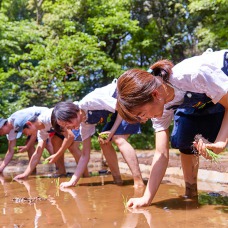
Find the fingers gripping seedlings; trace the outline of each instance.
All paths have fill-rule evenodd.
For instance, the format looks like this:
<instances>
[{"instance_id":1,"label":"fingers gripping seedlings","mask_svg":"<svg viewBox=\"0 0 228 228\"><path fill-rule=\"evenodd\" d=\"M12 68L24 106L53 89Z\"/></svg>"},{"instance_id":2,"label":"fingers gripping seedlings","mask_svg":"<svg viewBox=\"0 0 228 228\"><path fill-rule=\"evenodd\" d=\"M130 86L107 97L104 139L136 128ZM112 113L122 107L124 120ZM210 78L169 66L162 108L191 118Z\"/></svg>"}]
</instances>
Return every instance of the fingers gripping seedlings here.
<instances>
[{"instance_id":1,"label":"fingers gripping seedlings","mask_svg":"<svg viewBox=\"0 0 228 228\"><path fill-rule=\"evenodd\" d=\"M128 197L126 197L123 195L122 194L123 202L125 209L127 208Z\"/></svg>"},{"instance_id":2,"label":"fingers gripping seedlings","mask_svg":"<svg viewBox=\"0 0 228 228\"><path fill-rule=\"evenodd\" d=\"M41 163L44 164L48 164L50 162L47 160L45 160Z\"/></svg>"},{"instance_id":3,"label":"fingers gripping seedlings","mask_svg":"<svg viewBox=\"0 0 228 228\"><path fill-rule=\"evenodd\" d=\"M218 161L220 157L219 155L215 153L211 150L207 148L206 149L207 155L211 160L213 162L218 162ZM211 143L200 134L197 134L194 139L196 143L197 142L198 143L200 139L206 144L210 144ZM198 156L199 154L198 150L193 146L193 148L194 154Z\"/></svg>"},{"instance_id":4,"label":"fingers gripping seedlings","mask_svg":"<svg viewBox=\"0 0 228 228\"><path fill-rule=\"evenodd\" d=\"M104 140L108 139L109 134L107 133L99 133L99 137L103 139Z\"/></svg>"}]
</instances>

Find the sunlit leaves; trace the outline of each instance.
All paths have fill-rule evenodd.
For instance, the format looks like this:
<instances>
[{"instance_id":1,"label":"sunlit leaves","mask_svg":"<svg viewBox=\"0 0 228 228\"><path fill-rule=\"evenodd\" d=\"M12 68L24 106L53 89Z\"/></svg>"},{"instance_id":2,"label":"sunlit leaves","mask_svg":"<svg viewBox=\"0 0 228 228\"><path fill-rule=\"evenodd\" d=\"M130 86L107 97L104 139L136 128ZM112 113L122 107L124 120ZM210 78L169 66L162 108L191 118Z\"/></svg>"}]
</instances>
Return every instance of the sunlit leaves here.
<instances>
[{"instance_id":1,"label":"sunlit leaves","mask_svg":"<svg viewBox=\"0 0 228 228\"><path fill-rule=\"evenodd\" d=\"M198 38L198 45L203 51L209 47L211 47L216 50L218 49L227 48L228 43L227 38L228 14L227 15L228 7L228 1L224 0L190 0L189 8L191 13L192 14L201 19L196 29L196 34Z\"/></svg>"}]
</instances>

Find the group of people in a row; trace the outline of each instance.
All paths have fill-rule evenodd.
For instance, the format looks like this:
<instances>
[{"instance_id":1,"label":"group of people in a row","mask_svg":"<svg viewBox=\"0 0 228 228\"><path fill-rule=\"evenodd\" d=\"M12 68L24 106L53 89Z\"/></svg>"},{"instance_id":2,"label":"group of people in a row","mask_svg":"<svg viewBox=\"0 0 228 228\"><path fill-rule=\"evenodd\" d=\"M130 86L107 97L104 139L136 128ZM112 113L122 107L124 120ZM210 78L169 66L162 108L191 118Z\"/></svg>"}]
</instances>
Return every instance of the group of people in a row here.
<instances>
[{"instance_id":1,"label":"group of people in a row","mask_svg":"<svg viewBox=\"0 0 228 228\"><path fill-rule=\"evenodd\" d=\"M116 81L113 81L112 83L104 87L96 89L78 102L60 102L54 108L38 107L35 106L20 110L14 113L7 119L1 119L1 127L0 134L8 134L9 147L4 160L0 167L1 173L11 159L14 153L16 144L16 139L23 134L29 136L26 146L18 148L20 152L29 151L30 162L23 174L16 175L15 179L26 178L34 171L39 162L45 147L49 150L50 156L46 159L51 163L55 163L57 170L56 176L67 174L64 164L64 152L68 149L72 154L77 164L76 171L69 182L61 183L62 187L75 186L82 175L88 176L87 165L90 159L91 143L91 137L95 132L96 124L103 124L103 131L108 131L109 137L106 144L101 144L102 150L114 179L117 184L122 184L122 180L120 174L116 152L109 138L116 144L126 160L133 175L135 187L144 186L135 151L132 146L128 143L127 139L130 134L136 133L140 133L140 124L130 124L120 118L115 110L116 102L115 92L116 90ZM79 149L79 143L82 143L82 150ZM36 148L34 146L37 139L38 141Z\"/></svg>"},{"instance_id":2,"label":"group of people in a row","mask_svg":"<svg viewBox=\"0 0 228 228\"><path fill-rule=\"evenodd\" d=\"M228 142L228 92L228 49L214 52L210 49L201 55L187 59L174 66L170 60L161 60L153 64L147 71L139 69L132 69L127 71L109 85L96 89L78 102L59 102L54 108L32 107L17 111L7 119L0 119L0 135L8 134L9 146L5 158L0 167L1 173L13 156L17 138L24 134L29 136L26 145L19 148L19 152L28 151L30 162L23 174L16 175L16 179L25 178L33 172L39 162L45 146L51 155L46 160L50 163L55 163L59 174L65 174L64 159L64 151L68 148L74 157L77 164L76 169L70 181L61 183L61 187L75 186L82 175L88 176L87 165L90 157L91 143L91 137L95 132L96 124L103 124L102 133L107 133L107 138L98 137L102 150L116 184L122 184L121 174L119 170L117 156L112 143L116 144L130 168L134 181L134 187L140 187L144 186L136 154L133 148L127 141L128 137L132 134L140 133L140 124L151 118L155 134L155 152L152 163L150 176L143 196L139 198L131 198L126 205L133 208L150 204L155 196L167 168L169 157L170 138L169 127L174 119L174 124L171 136L171 146L179 149L181 153L181 160L186 188L185 195L189 197L197 196L197 175L199 164L199 158L194 152L210 160L207 149L212 150L217 154L225 150ZM201 133L210 143L206 143L201 139L194 143L194 136ZM78 148L81 141L83 146L81 152ZM37 138L38 142L36 149L34 145Z\"/></svg>"}]
</instances>

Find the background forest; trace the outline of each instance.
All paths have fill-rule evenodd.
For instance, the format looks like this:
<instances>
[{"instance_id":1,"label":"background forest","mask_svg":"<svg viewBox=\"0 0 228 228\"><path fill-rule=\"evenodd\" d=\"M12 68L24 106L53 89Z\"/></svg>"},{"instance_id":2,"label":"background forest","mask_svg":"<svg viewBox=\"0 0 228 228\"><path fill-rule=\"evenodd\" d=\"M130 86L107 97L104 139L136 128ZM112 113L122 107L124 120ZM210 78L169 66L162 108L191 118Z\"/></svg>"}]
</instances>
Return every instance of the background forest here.
<instances>
[{"instance_id":1,"label":"background forest","mask_svg":"<svg viewBox=\"0 0 228 228\"><path fill-rule=\"evenodd\" d=\"M0 5L0 117L6 117L18 110L32 105L52 107L59 101L72 100L79 100L93 89L110 83L114 78L118 78L124 70L135 67L146 69L154 62L165 57L177 63L185 58L200 54L209 47L216 51L228 47L228 0L152 0L148 1L142 0L1 0ZM131 142L136 148L145 149L153 149L153 132L150 121L143 128L143 135L130 137ZM5 144L5 137L0 137L0 144ZM93 146L96 147L95 140Z\"/></svg>"}]
</instances>

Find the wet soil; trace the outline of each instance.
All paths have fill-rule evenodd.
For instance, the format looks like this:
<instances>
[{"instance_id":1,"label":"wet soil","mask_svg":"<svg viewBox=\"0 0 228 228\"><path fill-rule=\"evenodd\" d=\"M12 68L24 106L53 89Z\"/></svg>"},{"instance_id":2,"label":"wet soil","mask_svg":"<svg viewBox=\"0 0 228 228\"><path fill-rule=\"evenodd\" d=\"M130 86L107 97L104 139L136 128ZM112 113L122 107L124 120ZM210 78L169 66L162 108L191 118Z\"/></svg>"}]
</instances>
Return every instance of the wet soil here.
<instances>
[{"instance_id":1,"label":"wet soil","mask_svg":"<svg viewBox=\"0 0 228 228\"><path fill-rule=\"evenodd\" d=\"M221 153L218 163L212 162L209 160L204 159L206 158L200 157L199 165L199 169L211 170L221 172L228 172L228 152L223 152L225 153ZM147 151L142 151L138 150L137 153L138 160L140 164L151 165L154 154L154 151L149 150ZM170 155L169 160L168 167L181 167L180 154L178 150L175 150L171 149L170 151ZM124 162L124 159L120 157L119 160L120 161Z\"/></svg>"},{"instance_id":2,"label":"wet soil","mask_svg":"<svg viewBox=\"0 0 228 228\"><path fill-rule=\"evenodd\" d=\"M215 171L228 173L228 151L220 154L220 157L218 162L216 163L206 159L202 157L200 157L199 169L211 170ZM150 166L152 162L154 154L154 150L136 150L137 155L139 163L140 164L148 165ZM15 154L13 161L12 159L8 166L20 166L27 165L28 163L28 158L26 153ZM180 154L178 150L171 149L170 152L169 162L168 167L181 167L180 156ZM91 153L90 164L97 163L101 162L103 159L102 155L100 151L92 151ZM74 162L74 160L71 155L70 153L65 153L65 163L69 162L70 163ZM118 154L117 152L119 162L121 162L125 163L125 161L119 152ZM2 160L4 159L0 159L0 163Z\"/></svg>"},{"instance_id":3,"label":"wet soil","mask_svg":"<svg viewBox=\"0 0 228 228\"><path fill-rule=\"evenodd\" d=\"M154 227L164 228L175 227L179 228L202 227L227 227L228 223L227 216L228 210L228 206L220 203L213 205L203 204L197 200L186 200L180 196L183 189L175 185L167 184L162 183L151 206L133 210L125 208L125 201L131 197L140 197L145 189L134 189L132 186L132 179L128 176L123 176L124 182L124 186L118 186L114 184L110 175L95 176L87 178L81 178L79 184L75 187L59 189L55 178L44 178L42 176L30 176L28 180L13 181L10 177L0 178L0 223L1 227L23 227L27 228L36 227L94 227L105 228L114 227L129 228L137 227L141 228ZM14 198L23 199L36 199L39 197L45 200L35 200L31 203L21 202L15 202ZM60 178L60 182L69 180L69 178Z\"/></svg>"},{"instance_id":4,"label":"wet soil","mask_svg":"<svg viewBox=\"0 0 228 228\"><path fill-rule=\"evenodd\" d=\"M32 175L26 180L20 180L16 181L11 178L17 173L21 173L25 168L28 162L26 153L22 154L17 154L4 171L3 175L0 175L0 227L7 227L97 227L101 228L118 227L124 228L139 227L157 227L161 228L174 227L183 227L187 228L194 227L198 228L211 227L228 227L228 205L226 195L228 192L228 179L225 178L223 183L218 183L218 174L227 174L227 169L228 153L224 153L221 158L219 164L213 164L209 161L200 158L200 169L203 171L216 172L216 177L211 177L199 184L200 194L205 194L200 198L192 200L183 198L184 188L183 179L176 175L173 170L176 169L180 170L180 154L176 151L171 151L170 156L168 171L161 184L151 206L133 210L125 208L125 203L129 198L142 196L145 188L134 189L131 175L125 175L129 170L120 153L118 153L119 164L124 182L124 186L118 186L113 183L112 175L108 174L99 175L99 170L107 168L100 152L92 151L91 158L88 167L91 172L97 172L98 176L93 176L86 178L81 178L77 186L75 187L60 189L58 185L62 182L68 181L71 177L49 178L48 174L56 172L54 165L43 165L41 162L37 167L37 175ZM148 178L150 165L153 157L154 151L136 151L145 183ZM65 153L65 163L68 172L74 172L75 166L74 160L70 154ZM219 195L218 201L215 197L205 199L205 195L212 191L215 196ZM211 179L215 179L215 183L210 183Z\"/></svg>"},{"instance_id":5,"label":"wet soil","mask_svg":"<svg viewBox=\"0 0 228 228\"><path fill-rule=\"evenodd\" d=\"M228 151L220 154L219 162L215 163L205 159L201 155L199 161L198 184L198 189L206 191L210 190L215 191L224 192L223 194L228 195ZM186 184L183 181L183 172L181 166L180 155L179 151L175 150L170 150L170 156L167 170L163 181L168 181L182 187ZM149 179L151 165L154 155L154 151L150 150L144 151L137 150L136 152L138 159L142 176L145 181ZM4 173L21 173L26 167L28 163L27 153L22 153L20 154L16 154L10 164L5 168ZM93 151L92 150L88 167L91 172L93 171L97 172L102 171L110 171L105 160L100 151ZM65 165L68 173L74 173L76 165L75 161L70 153L65 153ZM125 174L132 175L129 168L122 156L121 153L117 153L119 163L120 173ZM50 165L42 165L42 160L37 167L37 174L39 174L39 169L46 170L51 175L55 172L55 168L54 164Z\"/></svg>"}]
</instances>

